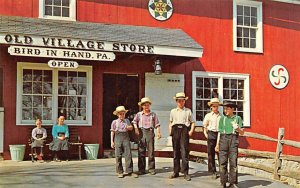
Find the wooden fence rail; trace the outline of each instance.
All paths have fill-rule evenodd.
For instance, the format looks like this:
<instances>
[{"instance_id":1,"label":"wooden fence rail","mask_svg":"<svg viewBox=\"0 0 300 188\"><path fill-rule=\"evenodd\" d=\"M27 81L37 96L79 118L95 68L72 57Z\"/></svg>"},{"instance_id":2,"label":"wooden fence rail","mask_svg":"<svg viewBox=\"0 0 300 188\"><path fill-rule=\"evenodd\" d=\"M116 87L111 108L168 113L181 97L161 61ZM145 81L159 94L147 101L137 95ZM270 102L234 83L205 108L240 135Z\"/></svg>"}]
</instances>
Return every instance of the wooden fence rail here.
<instances>
[{"instance_id":1,"label":"wooden fence rail","mask_svg":"<svg viewBox=\"0 0 300 188\"><path fill-rule=\"evenodd\" d=\"M300 171L282 170L282 160L292 161L300 163L300 156L284 155L282 153L282 149L284 145L291 146L296 148L300 148L300 142L289 140L284 140L284 129L280 128L278 132L278 137L277 139L264 135L256 133L249 132L245 132L244 137L257 139L265 141L275 142L277 143L277 147L275 152L260 151L256 150L245 149L239 148L239 154L250 157L256 157L263 158L274 159L274 167L267 166L262 164L253 163L244 161L239 161L238 164L245 167L259 169L273 174L273 178L279 180L280 176L284 176L300 180ZM207 153L194 151L190 151L190 155L203 158L207 158ZM203 140L198 140L190 139L190 143L193 144L207 146L207 141ZM202 132L200 129L198 132Z\"/></svg>"}]
</instances>

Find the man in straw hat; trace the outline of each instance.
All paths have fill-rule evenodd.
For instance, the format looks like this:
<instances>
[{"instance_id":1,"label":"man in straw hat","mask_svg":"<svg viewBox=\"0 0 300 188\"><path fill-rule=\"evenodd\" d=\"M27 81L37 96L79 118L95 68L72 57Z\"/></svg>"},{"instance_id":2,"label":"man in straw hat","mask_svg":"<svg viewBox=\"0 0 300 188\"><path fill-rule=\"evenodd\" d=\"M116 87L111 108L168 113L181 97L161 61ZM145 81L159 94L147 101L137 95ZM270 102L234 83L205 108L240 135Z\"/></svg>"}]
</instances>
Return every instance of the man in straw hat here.
<instances>
[{"instance_id":1,"label":"man in straw hat","mask_svg":"<svg viewBox=\"0 0 300 188\"><path fill-rule=\"evenodd\" d=\"M125 114L129 111L127 110L126 110L124 106L118 106L114 112L112 113L117 116L118 116L118 119L114 120L113 121L111 125L111 147L115 149L116 165L116 171L119 178L123 178L124 176L123 172L124 172L122 164L122 151L124 151L124 153L126 169L128 176L138 177L138 175L133 173L133 163L129 136L128 131L131 131L133 128L128 119L125 119Z\"/></svg>"},{"instance_id":2,"label":"man in straw hat","mask_svg":"<svg viewBox=\"0 0 300 188\"><path fill-rule=\"evenodd\" d=\"M154 140L155 134L153 129L157 129L157 137L159 138L161 137L160 130L160 126L157 115L153 112L150 110L150 106L152 103L150 99L151 98L145 97L141 99L141 101L137 104L142 107L142 111L137 113L134 118L132 123L133 123L135 129L135 133L139 136L138 151L138 161L139 175L142 175L146 173L145 169L146 167L146 148L148 152L148 166L149 172L152 176L156 174L155 169L155 161Z\"/></svg>"},{"instance_id":3,"label":"man in straw hat","mask_svg":"<svg viewBox=\"0 0 300 188\"><path fill-rule=\"evenodd\" d=\"M239 134L243 135L244 131L242 127L243 122L240 116L234 114L234 110L238 107L235 103L229 101L224 103L224 110L225 116L221 116L219 123L218 128L220 135L218 141L219 148L220 168L220 180L223 187L226 187L226 183L228 182L230 183L229 187L237 187L238 181L237 156L238 158L238 145L239 141L238 138ZM229 160L229 175L227 168Z\"/></svg>"},{"instance_id":4,"label":"man in straw hat","mask_svg":"<svg viewBox=\"0 0 300 188\"><path fill-rule=\"evenodd\" d=\"M188 173L189 167L189 158L188 160L189 152L189 139L192 135L195 127L195 122L191 110L185 107L185 101L189 98L182 92L176 94L174 98L176 100L177 106L176 108L172 109L170 113L170 117L169 132L172 137L172 141L174 158L174 171L170 178L174 178L179 177L180 170L184 175L185 180L189 181L192 179ZM180 169L180 158L182 159L182 164Z\"/></svg>"},{"instance_id":5,"label":"man in straw hat","mask_svg":"<svg viewBox=\"0 0 300 188\"><path fill-rule=\"evenodd\" d=\"M217 178L216 170L215 157L215 150L217 142L218 136L218 122L220 119L221 115L218 109L220 104L221 106L222 104L218 98L212 98L208 104L212 111L205 115L205 117L203 121L204 134L207 139L207 143L208 161L208 171L212 176L213 180Z\"/></svg>"}]
</instances>

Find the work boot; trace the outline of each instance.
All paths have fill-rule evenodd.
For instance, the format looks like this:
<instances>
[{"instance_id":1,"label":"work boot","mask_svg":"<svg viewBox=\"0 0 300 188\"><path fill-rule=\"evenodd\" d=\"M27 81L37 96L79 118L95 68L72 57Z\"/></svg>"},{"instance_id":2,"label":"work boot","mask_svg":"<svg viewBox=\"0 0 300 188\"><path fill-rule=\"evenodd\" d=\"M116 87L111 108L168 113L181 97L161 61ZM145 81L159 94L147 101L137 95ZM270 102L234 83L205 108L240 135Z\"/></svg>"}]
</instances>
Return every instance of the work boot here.
<instances>
[{"instance_id":1,"label":"work boot","mask_svg":"<svg viewBox=\"0 0 300 188\"><path fill-rule=\"evenodd\" d=\"M134 173L128 173L128 176L130 176L134 178L138 178L138 174Z\"/></svg>"},{"instance_id":2,"label":"work boot","mask_svg":"<svg viewBox=\"0 0 300 188\"><path fill-rule=\"evenodd\" d=\"M124 177L123 173L118 173L117 177L120 178L124 178Z\"/></svg>"},{"instance_id":3,"label":"work boot","mask_svg":"<svg viewBox=\"0 0 300 188\"><path fill-rule=\"evenodd\" d=\"M184 178L186 181L191 181L191 179L190 175L186 174L185 173Z\"/></svg>"},{"instance_id":4,"label":"work boot","mask_svg":"<svg viewBox=\"0 0 300 188\"><path fill-rule=\"evenodd\" d=\"M156 174L155 170L149 170L149 172L151 175L155 175Z\"/></svg>"}]
</instances>

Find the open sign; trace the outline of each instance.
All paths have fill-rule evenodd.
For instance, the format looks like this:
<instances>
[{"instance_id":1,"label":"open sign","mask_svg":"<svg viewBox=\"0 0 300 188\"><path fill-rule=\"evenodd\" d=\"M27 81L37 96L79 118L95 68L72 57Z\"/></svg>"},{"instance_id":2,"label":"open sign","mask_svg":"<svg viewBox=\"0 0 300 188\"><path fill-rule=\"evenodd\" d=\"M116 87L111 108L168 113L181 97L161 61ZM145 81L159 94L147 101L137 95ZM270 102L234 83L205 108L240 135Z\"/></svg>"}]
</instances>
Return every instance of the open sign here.
<instances>
[{"instance_id":1,"label":"open sign","mask_svg":"<svg viewBox=\"0 0 300 188\"><path fill-rule=\"evenodd\" d=\"M75 69L79 67L77 66L79 66L77 62L73 61L69 61L55 60L51 60L48 62L48 66L52 68L66 68Z\"/></svg>"}]
</instances>

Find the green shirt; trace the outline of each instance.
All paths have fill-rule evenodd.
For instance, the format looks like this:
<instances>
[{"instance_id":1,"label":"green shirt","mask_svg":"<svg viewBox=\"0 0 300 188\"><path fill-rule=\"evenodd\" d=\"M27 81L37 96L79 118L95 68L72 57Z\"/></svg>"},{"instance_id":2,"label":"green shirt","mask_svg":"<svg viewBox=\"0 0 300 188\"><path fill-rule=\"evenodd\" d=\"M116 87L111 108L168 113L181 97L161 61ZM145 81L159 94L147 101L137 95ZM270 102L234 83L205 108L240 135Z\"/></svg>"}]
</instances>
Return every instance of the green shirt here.
<instances>
[{"instance_id":1,"label":"green shirt","mask_svg":"<svg viewBox=\"0 0 300 188\"><path fill-rule=\"evenodd\" d=\"M233 122L235 121L241 129L242 127L243 122L241 117L236 115L235 115L231 117L226 116L222 116L219 121L218 130L221 134L235 134L235 132L233 128L232 123Z\"/></svg>"}]
</instances>

